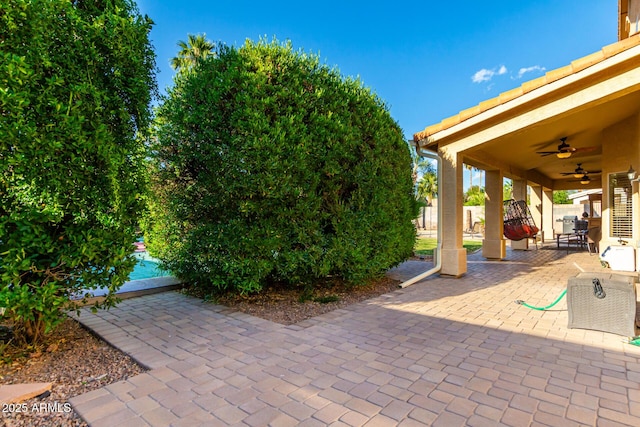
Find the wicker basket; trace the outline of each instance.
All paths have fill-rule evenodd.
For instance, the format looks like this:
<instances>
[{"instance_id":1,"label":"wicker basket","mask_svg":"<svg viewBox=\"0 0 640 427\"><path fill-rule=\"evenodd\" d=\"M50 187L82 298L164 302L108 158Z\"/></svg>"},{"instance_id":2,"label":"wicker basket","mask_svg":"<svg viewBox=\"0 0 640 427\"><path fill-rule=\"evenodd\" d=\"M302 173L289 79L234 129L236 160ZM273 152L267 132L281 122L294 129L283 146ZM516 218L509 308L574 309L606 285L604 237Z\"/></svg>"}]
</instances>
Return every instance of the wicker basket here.
<instances>
[{"instance_id":1,"label":"wicker basket","mask_svg":"<svg viewBox=\"0 0 640 427\"><path fill-rule=\"evenodd\" d=\"M583 272L568 280L567 294L568 316L568 327L603 331L625 336L636 336L636 287L637 277L610 273L595 273Z\"/></svg>"}]
</instances>

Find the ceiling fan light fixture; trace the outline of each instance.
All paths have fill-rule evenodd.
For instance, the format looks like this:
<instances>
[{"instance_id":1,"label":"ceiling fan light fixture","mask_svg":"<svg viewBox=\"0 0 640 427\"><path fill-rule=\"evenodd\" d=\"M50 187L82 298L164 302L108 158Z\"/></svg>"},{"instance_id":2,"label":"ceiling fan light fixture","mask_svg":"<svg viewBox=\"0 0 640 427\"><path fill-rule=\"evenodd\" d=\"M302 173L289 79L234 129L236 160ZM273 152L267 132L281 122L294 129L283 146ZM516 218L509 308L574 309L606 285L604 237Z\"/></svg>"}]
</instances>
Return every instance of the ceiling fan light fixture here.
<instances>
[{"instance_id":1,"label":"ceiling fan light fixture","mask_svg":"<svg viewBox=\"0 0 640 427\"><path fill-rule=\"evenodd\" d=\"M590 183L590 179L586 174L584 175L583 175L580 181L581 184L586 185Z\"/></svg>"},{"instance_id":2,"label":"ceiling fan light fixture","mask_svg":"<svg viewBox=\"0 0 640 427\"><path fill-rule=\"evenodd\" d=\"M571 157L572 154L571 151L561 151L556 154L558 159L566 159L570 157Z\"/></svg>"}]
</instances>

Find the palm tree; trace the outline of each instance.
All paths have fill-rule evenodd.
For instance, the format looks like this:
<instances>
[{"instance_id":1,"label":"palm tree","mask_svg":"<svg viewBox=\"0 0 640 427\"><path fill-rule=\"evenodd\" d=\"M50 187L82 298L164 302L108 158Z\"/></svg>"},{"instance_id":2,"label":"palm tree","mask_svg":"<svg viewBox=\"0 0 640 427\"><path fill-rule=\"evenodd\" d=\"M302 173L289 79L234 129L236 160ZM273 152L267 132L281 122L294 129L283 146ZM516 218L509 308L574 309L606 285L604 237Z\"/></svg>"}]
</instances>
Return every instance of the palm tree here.
<instances>
[{"instance_id":1,"label":"palm tree","mask_svg":"<svg viewBox=\"0 0 640 427\"><path fill-rule=\"evenodd\" d=\"M513 184L512 180L508 179L510 180L505 179L503 183L503 200L509 200L512 198Z\"/></svg>"},{"instance_id":2,"label":"palm tree","mask_svg":"<svg viewBox=\"0 0 640 427\"><path fill-rule=\"evenodd\" d=\"M411 158L412 160L412 177L416 196L422 206L425 204L422 201L433 196L437 193L437 186L435 192L428 191L420 188L424 181L424 177L428 175L432 175L433 183L437 182L437 172L435 167L432 162L428 159L419 155L416 150L411 147L412 141L409 140ZM425 208L422 207L423 225L423 229L425 224ZM419 228L419 221L417 217L415 220L416 229Z\"/></svg>"},{"instance_id":3,"label":"palm tree","mask_svg":"<svg viewBox=\"0 0 640 427\"><path fill-rule=\"evenodd\" d=\"M463 164L465 169L467 169L469 172L469 187L472 187L473 185L473 176L472 172L473 168L472 166L467 164Z\"/></svg>"},{"instance_id":4,"label":"palm tree","mask_svg":"<svg viewBox=\"0 0 640 427\"><path fill-rule=\"evenodd\" d=\"M200 34L196 35L188 34L188 38L187 42L180 40L177 44L180 49L176 57L171 59L171 66L178 71L188 70L195 66L197 62L204 59L208 56L214 54L215 45L216 44L206 39L206 34Z\"/></svg>"},{"instance_id":5,"label":"palm tree","mask_svg":"<svg viewBox=\"0 0 640 427\"><path fill-rule=\"evenodd\" d=\"M426 200L427 206L431 204L433 198L437 196L438 189L437 184L437 176L435 170L429 170L428 172L424 173L421 179L418 183L417 188L417 195L420 200ZM423 228L425 228L425 207L423 207L422 212Z\"/></svg>"},{"instance_id":6,"label":"palm tree","mask_svg":"<svg viewBox=\"0 0 640 427\"><path fill-rule=\"evenodd\" d=\"M422 199L423 198L430 202L437 194L438 189L437 186L437 178L435 172L429 171L423 175L421 180L419 181L417 189L418 197Z\"/></svg>"},{"instance_id":7,"label":"palm tree","mask_svg":"<svg viewBox=\"0 0 640 427\"><path fill-rule=\"evenodd\" d=\"M485 190L481 186L474 185L469 188L465 194L464 206L484 206L486 197Z\"/></svg>"},{"instance_id":8,"label":"palm tree","mask_svg":"<svg viewBox=\"0 0 640 427\"><path fill-rule=\"evenodd\" d=\"M423 175L427 173L435 173L435 168L429 159L420 156L413 150L411 150L412 160L412 178L415 185L420 175Z\"/></svg>"}]
</instances>

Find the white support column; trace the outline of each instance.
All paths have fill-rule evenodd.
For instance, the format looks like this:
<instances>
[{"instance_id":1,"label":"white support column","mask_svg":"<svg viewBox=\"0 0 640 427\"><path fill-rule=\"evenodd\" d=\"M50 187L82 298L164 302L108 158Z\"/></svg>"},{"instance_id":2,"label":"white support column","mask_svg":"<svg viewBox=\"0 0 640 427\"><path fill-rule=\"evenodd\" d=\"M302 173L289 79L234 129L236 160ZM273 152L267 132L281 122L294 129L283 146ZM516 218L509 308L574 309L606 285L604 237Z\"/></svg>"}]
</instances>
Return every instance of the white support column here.
<instances>
[{"instance_id":1,"label":"white support column","mask_svg":"<svg viewBox=\"0 0 640 427\"><path fill-rule=\"evenodd\" d=\"M439 150L442 160L442 183L439 183L438 196L438 203L442 203L442 224L438 225L442 227L442 266L440 274L458 277L467 272L467 265L466 250L462 247L463 201L463 164L461 156L456 151L450 151L445 147Z\"/></svg>"},{"instance_id":2,"label":"white support column","mask_svg":"<svg viewBox=\"0 0 640 427\"><path fill-rule=\"evenodd\" d=\"M513 182L513 197L516 201L523 200L526 202L527 198L527 187L526 180L514 179ZM511 248L515 250L528 250L529 239L526 238L518 241L511 241Z\"/></svg>"},{"instance_id":3,"label":"white support column","mask_svg":"<svg viewBox=\"0 0 640 427\"><path fill-rule=\"evenodd\" d=\"M486 170L485 189L486 193L485 208L485 238L483 241L482 253L485 258L490 259L503 259L506 255L506 242L503 237L503 173L499 170Z\"/></svg>"}]
</instances>

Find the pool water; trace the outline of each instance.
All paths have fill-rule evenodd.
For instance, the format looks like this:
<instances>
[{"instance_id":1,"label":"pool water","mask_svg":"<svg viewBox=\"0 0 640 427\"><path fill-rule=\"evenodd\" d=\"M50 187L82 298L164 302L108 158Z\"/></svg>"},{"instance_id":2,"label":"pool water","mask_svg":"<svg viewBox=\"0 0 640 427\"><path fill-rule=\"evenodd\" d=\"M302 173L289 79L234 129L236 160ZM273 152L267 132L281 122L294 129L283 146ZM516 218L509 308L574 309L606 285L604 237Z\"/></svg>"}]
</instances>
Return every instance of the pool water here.
<instances>
[{"instance_id":1,"label":"pool water","mask_svg":"<svg viewBox=\"0 0 640 427\"><path fill-rule=\"evenodd\" d=\"M145 252L135 253L134 256L138 258L138 262L129 277L129 281L158 277L168 276L172 275L168 272L159 268L159 263Z\"/></svg>"}]
</instances>

